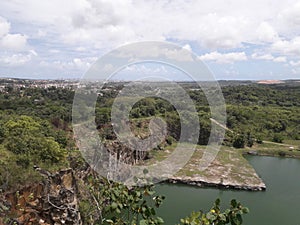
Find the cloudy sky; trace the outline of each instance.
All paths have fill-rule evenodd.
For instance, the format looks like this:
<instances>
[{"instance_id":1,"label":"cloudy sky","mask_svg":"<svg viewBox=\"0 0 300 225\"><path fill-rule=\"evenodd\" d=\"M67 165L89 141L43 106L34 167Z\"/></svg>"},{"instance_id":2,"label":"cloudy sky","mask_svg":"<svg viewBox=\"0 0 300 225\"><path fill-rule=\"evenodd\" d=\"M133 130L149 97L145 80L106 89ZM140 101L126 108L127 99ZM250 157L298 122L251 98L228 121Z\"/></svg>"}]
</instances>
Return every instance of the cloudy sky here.
<instances>
[{"instance_id":1,"label":"cloudy sky","mask_svg":"<svg viewBox=\"0 0 300 225\"><path fill-rule=\"evenodd\" d=\"M208 1L186 0L167 1L163 0L154 1L150 0L55 0L48 1L26 0L11 0L9 1L0 1L0 77L55 78L79 78L84 74L97 58L119 46L132 42L152 40L168 41L179 45L196 53L209 67L218 79L283 79L300 78L300 1L294 0L250 0L222 1L212 0ZM156 67L143 65L130 68L130 71L136 71L140 73L168 73L168 69L161 65Z\"/></svg>"}]
</instances>

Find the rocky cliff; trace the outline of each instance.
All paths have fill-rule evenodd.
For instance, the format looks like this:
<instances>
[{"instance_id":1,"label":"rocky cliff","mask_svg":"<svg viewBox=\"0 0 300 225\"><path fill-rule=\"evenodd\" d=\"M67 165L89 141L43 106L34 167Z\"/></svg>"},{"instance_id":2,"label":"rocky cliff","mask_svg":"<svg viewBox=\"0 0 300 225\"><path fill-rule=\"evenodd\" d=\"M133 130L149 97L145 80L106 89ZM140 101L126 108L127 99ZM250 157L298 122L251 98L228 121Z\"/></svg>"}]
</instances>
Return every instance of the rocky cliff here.
<instances>
[{"instance_id":1,"label":"rocky cliff","mask_svg":"<svg viewBox=\"0 0 300 225\"><path fill-rule=\"evenodd\" d=\"M0 220L0 224L29 225L56 225L65 224L80 225L82 224L79 209L78 191L76 179L73 170L71 169L62 170L54 174L51 174L38 168L37 168L45 178L43 182L24 188L18 192L8 193L2 196L0 207L2 207L2 214Z\"/></svg>"}]
</instances>

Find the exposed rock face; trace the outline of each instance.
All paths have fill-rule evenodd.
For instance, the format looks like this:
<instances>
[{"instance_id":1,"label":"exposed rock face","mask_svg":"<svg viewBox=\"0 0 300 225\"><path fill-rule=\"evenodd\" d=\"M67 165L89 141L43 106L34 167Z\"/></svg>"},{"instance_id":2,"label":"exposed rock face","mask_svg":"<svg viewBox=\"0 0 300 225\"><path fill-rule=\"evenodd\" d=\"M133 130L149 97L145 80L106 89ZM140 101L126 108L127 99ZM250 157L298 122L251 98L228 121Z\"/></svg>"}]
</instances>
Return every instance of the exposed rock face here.
<instances>
[{"instance_id":1,"label":"exposed rock face","mask_svg":"<svg viewBox=\"0 0 300 225\"><path fill-rule=\"evenodd\" d=\"M233 149L225 148L226 149L221 149L216 157L207 167L203 169L199 167L199 163L202 157L202 150L200 149L195 151L194 156L184 167L184 168L169 179L170 182L175 183L182 183L199 186L208 187L212 187L232 189L246 190L251 191L261 191L266 189L266 186L253 167L249 163L241 154L241 153Z\"/></svg>"},{"instance_id":2,"label":"exposed rock face","mask_svg":"<svg viewBox=\"0 0 300 225\"><path fill-rule=\"evenodd\" d=\"M105 146L113 157L115 156L117 159L118 160L122 162L127 164L132 165L136 164L139 160L144 160L146 159L148 155L148 151L140 151L132 150L125 145L121 143L118 141L113 141L106 143L106 145Z\"/></svg>"},{"instance_id":3,"label":"exposed rock face","mask_svg":"<svg viewBox=\"0 0 300 225\"><path fill-rule=\"evenodd\" d=\"M252 151L248 151L247 154L250 155L258 155L258 152L256 151L250 150Z\"/></svg>"},{"instance_id":4,"label":"exposed rock face","mask_svg":"<svg viewBox=\"0 0 300 225\"><path fill-rule=\"evenodd\" d=\"M72 169L65 169L53 174L42 171L46 179L43 183L37 184L30 187L26 187L18 192L6 194L5 199L9 205L10 217L15 219L0 219L0 224L11 224L34 225L38 224L45 225L58 225L63 224L82 225L81 218L78 206L78 201L76 181Z\"/></svg>"},{"instance_id":5,"label":"exposed rock face","mask_svg":"<svg viewBox=\"0 0 300 225\"><path fill-rule=\"evenodd\" d=\"M225 184L227 183L210 182L202 179L198 177L174 177L170 179L168 179L168 182L173 183L180 183L202 187L213 187L229 189L243 190L250 191L262 191L266 190L266 187L264 183L257 184L253 185L249 184L250 185L245 185L229 183Z\"/></svg>"}]
</instances>

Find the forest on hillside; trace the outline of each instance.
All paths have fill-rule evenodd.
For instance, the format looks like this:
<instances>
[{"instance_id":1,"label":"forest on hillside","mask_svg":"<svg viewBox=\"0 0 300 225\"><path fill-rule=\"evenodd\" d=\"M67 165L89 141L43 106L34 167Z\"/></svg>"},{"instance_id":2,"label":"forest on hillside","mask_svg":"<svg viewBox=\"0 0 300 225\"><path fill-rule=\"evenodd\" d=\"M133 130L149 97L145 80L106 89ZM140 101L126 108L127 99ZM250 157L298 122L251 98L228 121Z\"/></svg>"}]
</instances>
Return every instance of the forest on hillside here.
<instances>
[{"instance_id":1,"label":"forest on hillside","mask_svg":"<svg viewBox=\"0 0 300 225\"><path fill-rule=\"evenodd\" d=\"M7 86L0 92L0 136L1 160L5 165L5 158L12 155L14 164L25 168L40 161L52 164L64 164L62 158L76 148L73 140L71 123L72 117L72 105L75 91L71 88L17 88L12 84ZM225 85L221 87L226 102L227 118L226 126L234 132L227 131L223 145L243 147L247 144L250 148L254 141L267 140L277 142L284 142L284 140L300 140L300 134L300 85L288 85L280 84L271 85L249 84L245 85ZM145 98L135 104L130 113L133 126L143 128L147 137L147 120L153 116L163 117L167 121L168 129L168 142L176 141L180 136L180 123L178 114L172 105L164 99L158 98ZM111 109L114 99L122 88L123 84L106 84L111 88L106 88L98 99L95 112L96 116L96 124L100 134L107 139L116 139L110 123ZM195 90L193 83L183 83L184 87L194 102L198 113L201 131L199 137L198 144L206 145L210 134L210 109L204 94L200 89ZM1 176L0 185L5 181L5 176ZM18 176L10 176L17 179Z\"/></svg>"},{"instance_id":2,"label":"forest on hillside","mask_svg":"<svg viewBox=\"0 0 300 225\"><path fill-rule=\"evenodd\" d=\"M81 168L85 167L84 161L80 157L73 138L72 125L72 105L75 92L74 88L40 87L16 87L13 83L5 85L0 94L0 188L1 192L18 189L26 185L40 181L41 177L33 167L37 166L51 172L64 168L77 166ZM287 141L296 141L300 139L300 83L266 85L251 83L245 85L227 84L221 86L226 103L227 119L226 125L227 129L223 145L239 148L250 148L255 144L261 144L264 140L280 143ZM180 136L180 118L174 107L166 100L156 97L141 99L134 106L130 112L131 125L134 131L143 138L149 135L148 127L150 118L154 116L162 117L167 123L167 139L157 147L157 151L162 150L166 146L178 141ZM111 83L99 91L95 112L95 123L101 137L109 141L115 141L116 137L111 126L111 109L114 99L122 88L124 84L116 83ZM204 93L192 83L183 83L181 84L194 102L199 118L200 130L198 145L206 145L210 135L211 122L210 109ZM145 217L153 219L153 224L160 224L160 219L154 219L152 209L145 206ZM123 202L118 205L110 205L107 211L112 212L120 207L124 207L128 203ZM86 179L90 185L99 182L103 184L104 181ZM127 188L118 185L115 190L123 191ZM89 211L83 201L81 206L83 210ZM158 196L155 200L156 204L160 204L161 200ZM137 202L142 201L141 196L135 196ZM218 201L214 207L218 209ZM116 198L110 192L111 198ZM235 201L233 207L238 207Z\"/></svg>"}]
</instances>

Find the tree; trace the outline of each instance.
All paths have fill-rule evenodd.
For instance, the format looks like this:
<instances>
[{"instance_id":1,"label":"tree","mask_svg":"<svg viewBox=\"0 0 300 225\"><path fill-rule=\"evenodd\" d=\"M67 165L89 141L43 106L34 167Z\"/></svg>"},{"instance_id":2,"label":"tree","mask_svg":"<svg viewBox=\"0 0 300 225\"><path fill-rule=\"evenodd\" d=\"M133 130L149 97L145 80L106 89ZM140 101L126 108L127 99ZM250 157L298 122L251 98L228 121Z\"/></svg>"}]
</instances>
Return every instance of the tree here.
<instances>
[{"instance_id":1,"label":"tree","mask_svg":"<svg viewBox=\"0 0 300 225\"><path fill-rule=\"evenodd\" d=\"M256 142L259 144L263 144L263 140L261 136L259 136L256 138Z\"/></svg>"},{"instance_id":2,"label":"tree","mask_svg":"<svg viewBox=\"0 0 300 225\"><path fill-rule=\"evenodd\" d=\"M19 160L20 164L25 167L29 166L30 162L37 163L41 161L45 162L48 161L52 163L56 163L65 156L65 151L60 147L59 143L55 141L54 137L48 137L49 134L45 134L45 127L31 117L27 116L21 116L14 119L11 119L5 123L4 127L5 133L5 137L4 144L7 149L17 155L20 155Z\"/></svg>"},{"instance_id":3,"label":"tree","mask_svg":"<svg viewBox=\"0 0 300 225\"><path fill-rule=\"evenodd\" d=\"M206 145L208 144L211 132L211 124L208 122L211 122L203 119L201 120L200 121L200 130L199 135L198 144L202 145Z\"/></svg>"},{"instance_id":4,"label":"tree","mask_svg":"<svg viewBox=\"0 0 300 225\"><path fill-rule=\"evenodd\" d=\"M277 133L275 134L274 135L272 140L273 142L282 143L284 139L283 136Z\"/></svg>"},{"instance_id":5,"label":"tree","mask_svg":"<svg viewBox=\"0 0 300 225\"><path fill-rule=\"evenodd\" d=\"M248 147L252 147L254 143L254 141L250 132L247 132L247 145Z\"/></svg>"},{"instance_id":6,"label":"tree","mask_svg":"<svg viewBox=\"0 0 300 225\"><path fill-rule=\"evenodd\" d=\"M238 135L234 138L233 143L233 147L238 148L244 148L245 146L245 138L243 134L242 135Z\"/></svg>"}]
</instances>

